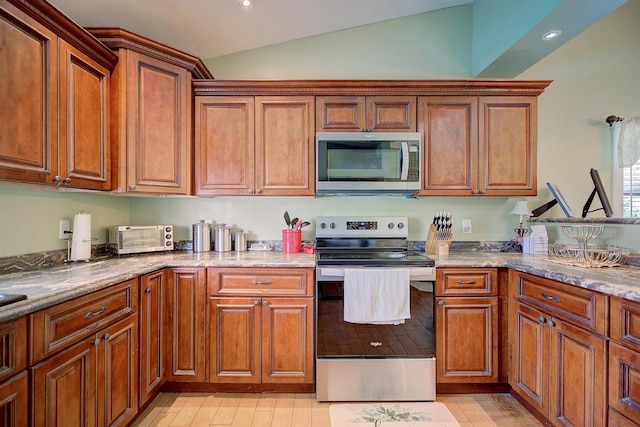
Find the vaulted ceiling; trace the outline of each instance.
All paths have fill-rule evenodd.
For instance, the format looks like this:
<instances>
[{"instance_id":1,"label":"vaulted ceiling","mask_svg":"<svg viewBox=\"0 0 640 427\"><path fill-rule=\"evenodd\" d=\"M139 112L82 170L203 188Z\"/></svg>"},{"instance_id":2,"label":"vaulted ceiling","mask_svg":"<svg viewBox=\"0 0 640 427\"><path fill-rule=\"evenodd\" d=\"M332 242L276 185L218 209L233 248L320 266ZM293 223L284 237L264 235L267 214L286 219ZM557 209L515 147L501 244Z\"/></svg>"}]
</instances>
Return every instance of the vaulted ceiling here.
<instances>
[{"instance_id":1,"label":"vaulted ceiling","mask_svg":"<svg viewBox=\"0 0 640 427\"><path fill-rule=\"evenodd\" d=\"M476 77L510 78L518 74L628 0L587 1L583 0L538 0L533 2L494 0L255 0L251 7L243 7L242 0L94 0L87 1L67 0L48 0L55 6L82 26L114 26L126 29L197 56L206 59L340 30L433 11L443 8L473 4L473 72ZM563 35L557 41L541 43L540 34L552 29L562 29Z\"/></svg>"}]
</instances>

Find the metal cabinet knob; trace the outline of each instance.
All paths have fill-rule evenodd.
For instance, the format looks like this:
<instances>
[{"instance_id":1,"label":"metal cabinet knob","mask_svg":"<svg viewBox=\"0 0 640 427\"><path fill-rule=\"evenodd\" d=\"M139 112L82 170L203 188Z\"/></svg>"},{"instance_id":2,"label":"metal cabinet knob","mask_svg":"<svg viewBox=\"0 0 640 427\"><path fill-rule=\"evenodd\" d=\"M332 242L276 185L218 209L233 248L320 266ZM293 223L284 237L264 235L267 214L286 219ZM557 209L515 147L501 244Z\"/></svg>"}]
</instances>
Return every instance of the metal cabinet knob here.
<instances>
[{"instance_id":1,"label":"metal cabinet knob","mask_svg":"<svg viewBox=\"0 0 640 427\"><path fill-rule=\"evenodd\" d=\"M136 185L130 185L129 189L132 191L135 191L137 189Z\"/></svg>"},{"instance_id":2,"label":"metal cabinet knob","mask_svg":"<svg viewBox=\"0 0 640 427\"><path fill-rule=\"evenodd\" d=\"M446 305L445 304L443 300L439 300L438 303L438 305L442 306Z\"/></svg>"},{"instance_id":3,"label":"metal cabinet knob","mask_svg":"<svg viewBox=\"0 0 640 427\"><path fill-rule=\"evenodd\" d=\"M71 183L71 179L72 178L68 177L64 179L64 183L66 184L70 184Z\"/></svg>"},{"instance_id":4,"label":"metal cabinet knob","mask_svg":"<svg viewBox=\"0 0 640 427\"><path fill-rule=\"evenodd\" d=\"M150 294L152 292L150 288L146 288L144 292L147 294Z\"/></svg>"}]
</instances>

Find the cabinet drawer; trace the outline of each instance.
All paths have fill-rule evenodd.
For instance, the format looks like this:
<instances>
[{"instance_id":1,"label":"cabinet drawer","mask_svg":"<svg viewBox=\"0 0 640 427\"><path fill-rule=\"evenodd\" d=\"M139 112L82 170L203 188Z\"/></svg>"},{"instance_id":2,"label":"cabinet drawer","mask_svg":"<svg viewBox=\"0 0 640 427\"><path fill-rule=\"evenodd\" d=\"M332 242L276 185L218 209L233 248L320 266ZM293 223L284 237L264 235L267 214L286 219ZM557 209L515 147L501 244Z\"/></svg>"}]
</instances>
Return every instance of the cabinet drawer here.
<instances>
[{"instance_id":1,"label":"cabinet drawer","mask_svg":"<svg viewBox=\"0 0 640 427\"><path fill-rule=\"evenodd\" d=\"M513 284L512 295L517 300L539 308L549 314L602 335L606 335L608 321L607 316L607 300L606 296L583 288L524 273L516 273L516 279Z\"/></svg>"},{"instance_id":2,"label":"cabinet drawer","mask_svg":"<svg viewBox=\"0 0 640 427\"><path fill-rule=\"evenodd\" d=\"M438 275L436 283L436 296L490 296L497 295L498 288L497 269L488 268L459 269L453 268L451 269L444 269L438 270Z\"/></svg>"},{"instance_id":3,"label":"cabinet drawer","mask_svg":"<svg viewBox=\"0 0 640 427\"><path fill-rule=\"evenodd\" d=\"M104 327L137 311L137 279L130 280L110 287L45 309L31 315L32 352L31 357L32 364L37 362L60 350L68 347L80 339L96 332L98 328Z\"/></svg>"},{"instance_id":4,"label":"cabinet drawer","mask_svg":"<svg viewBox=\"0 0 640 427\"><path fill-rule=\"evenodd\" d=\"M21 319L10 321L0 324L0 382L14 374L26 368L27 364L27 356L26 352L27 346L27 336L26 317Z\"/></svg>"},{"instance_id":5,"label":"cabinet drawer","mask_svg":"<svg viewBox=\"0 0 640 427\"><path fill-rule=\"evenodd\" d=\"M612 297L610 301L610 338L628 347L640 352L640 303L615 297Z\"/></svg>"},{"instance_id":6,"label":"cabinet drawer","mask_svg":"<svg viewBox=\"0 0 640 427\"><path fill-rule=\"evenodd\" d=\"M267 295L290 296L313 296L313 278L314 270L305 268L210 268L208 272L209 290L209 295Z\"/></svg>"}]
</instances>

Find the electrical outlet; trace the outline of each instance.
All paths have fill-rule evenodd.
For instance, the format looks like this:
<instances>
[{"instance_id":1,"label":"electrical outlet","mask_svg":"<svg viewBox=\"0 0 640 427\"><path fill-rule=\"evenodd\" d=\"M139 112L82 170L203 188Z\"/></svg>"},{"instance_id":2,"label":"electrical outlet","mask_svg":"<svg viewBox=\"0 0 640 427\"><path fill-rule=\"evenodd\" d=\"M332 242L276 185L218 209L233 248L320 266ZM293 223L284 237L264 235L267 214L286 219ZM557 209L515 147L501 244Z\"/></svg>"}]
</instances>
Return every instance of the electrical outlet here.
<instances>
[{"instance_id":1,"label":"electrical outlet","mask_svg":"<svg viewBox=\"0 0 640 427\"><path fill-rule=\"evenodd\" d=\"M471 233L472 233L472 224L470 219L463 219L462 222L462 233L466 234Z\"/></svg>"},{"instance_id":2,"label":"electrical outlet","mask_svg":"<svg viewBox=\"0 0 640 427\"><path fill-rule=\"evenodd\" d=\"M59 239L68 239L72 237L70 225L70 220L63 219L59 221Z\"/></svg>"}]
</instances>

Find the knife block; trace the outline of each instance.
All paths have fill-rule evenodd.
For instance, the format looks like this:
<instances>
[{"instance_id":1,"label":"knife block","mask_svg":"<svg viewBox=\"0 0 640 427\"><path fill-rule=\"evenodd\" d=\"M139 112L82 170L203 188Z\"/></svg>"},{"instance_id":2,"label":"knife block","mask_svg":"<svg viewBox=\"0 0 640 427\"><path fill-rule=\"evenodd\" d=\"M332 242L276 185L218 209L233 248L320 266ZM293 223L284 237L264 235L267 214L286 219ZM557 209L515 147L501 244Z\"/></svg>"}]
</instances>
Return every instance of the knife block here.
<instances>
[{"instance_id":1,"label":"knife block","mask_svg":"<svg viewBox=\"0 0 640 427\"><path fill-rule=\"evenodd\" d=\"M453 230L450 230L448 234L447 239L439 239L437 233L435 225L431 224L429 227L429 230L425 244L425 253L431 254L448 255L453 235Z\"/></svg>"}]
</instances>

